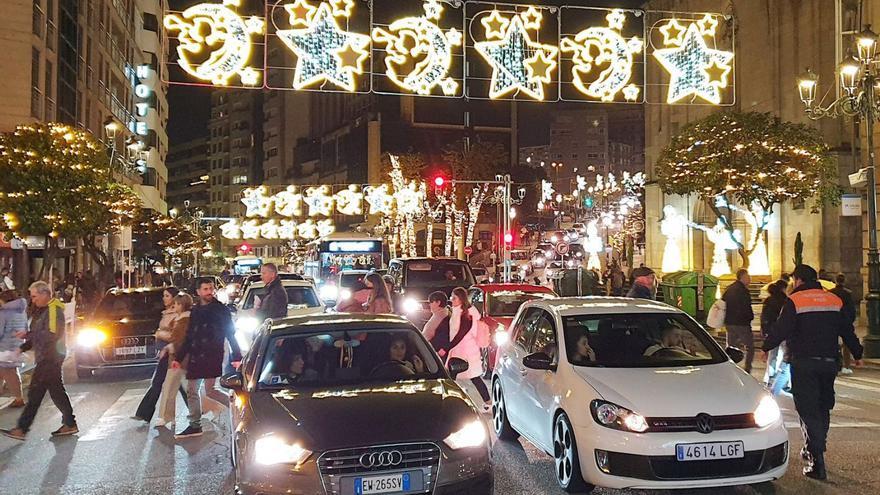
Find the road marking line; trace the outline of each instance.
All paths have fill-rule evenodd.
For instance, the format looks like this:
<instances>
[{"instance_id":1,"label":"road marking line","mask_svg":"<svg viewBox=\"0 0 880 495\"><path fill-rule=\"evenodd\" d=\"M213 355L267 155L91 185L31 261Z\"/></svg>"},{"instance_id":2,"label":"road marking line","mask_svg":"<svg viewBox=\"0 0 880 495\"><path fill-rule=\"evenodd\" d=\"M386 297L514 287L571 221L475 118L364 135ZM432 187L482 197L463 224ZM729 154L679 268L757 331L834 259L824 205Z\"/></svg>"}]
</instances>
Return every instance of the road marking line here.
<instances>
[{"instance_id":1,"label":"road marking line","mask_svg":"<svg viewBox=\"0 0 880 495\"><path fill-rule=\"evenodd\" d=\"M880 379L875 379L859 376L847 376L844 378L840 378L841 382L846 382L850 380L855 380L861 382L871 383L876 385L880 385ZM880 389L880 387L877 388Z\"/></svg>"},{"instance_id":2,"label":"road marking line","mask_svg":"<svg viewBox=\"0 0 880 495\"><path fill-rule=\"evenodd\" d=\"M880 427L880 424L871 422L856 422L836 423L832 421L830 425L831 428L875 428ZM800 429L800 423L793 421L786 421L784 426L788 429Z\"/></svg>"},{"instance_id":3,"label":"road marking line","mask_svg":"<svg viewBox=\"0 0 880 495\"><path fill-rule=\"evenodd\" d=\"M79 441L84 442L102 440L107 438L114 434L118 434L123 433L118 427L122 421L135 422L129 418L133 415L140 400L148 389L146 388L138 389L127 389L102 415L89 429L85 435L79 437Z\"/></svg>"},{"instance_id":4,"label":"road marking line","mask_svg":"<svg viewBox=\"0 0 880 495\"><path fill-rule=\"evenodd\" d=\"M880 392L880 387L874 386L870 386L865 384L859 383L854 383L846 381L838 380L835 384L849 388L853 388L861 390L869 391L874 392Z\"/></svg>"}]
</instances>

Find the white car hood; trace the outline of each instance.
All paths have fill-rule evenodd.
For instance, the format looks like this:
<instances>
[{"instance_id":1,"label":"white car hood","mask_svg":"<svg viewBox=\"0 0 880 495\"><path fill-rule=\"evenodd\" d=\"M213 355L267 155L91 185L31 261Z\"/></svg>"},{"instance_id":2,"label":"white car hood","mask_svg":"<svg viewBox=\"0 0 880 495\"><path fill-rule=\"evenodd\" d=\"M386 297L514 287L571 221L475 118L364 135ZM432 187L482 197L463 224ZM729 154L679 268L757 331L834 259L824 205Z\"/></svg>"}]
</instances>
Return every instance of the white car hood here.
<instances>
[{"instance_id":1,"label":"white car hood","mask_svg":"<svg viewBox=\"0 0 880 495\"><path fill-rule=\"evenodd\" d=\"M712 365L670 368L613 368L573 367L576 373L595 389L603 399L627 408L647 417L689 417L701 413L713 415L739 414L753 412L761 399L766 393L756 380L730 362Z\"/></svg>"}]
</instances>

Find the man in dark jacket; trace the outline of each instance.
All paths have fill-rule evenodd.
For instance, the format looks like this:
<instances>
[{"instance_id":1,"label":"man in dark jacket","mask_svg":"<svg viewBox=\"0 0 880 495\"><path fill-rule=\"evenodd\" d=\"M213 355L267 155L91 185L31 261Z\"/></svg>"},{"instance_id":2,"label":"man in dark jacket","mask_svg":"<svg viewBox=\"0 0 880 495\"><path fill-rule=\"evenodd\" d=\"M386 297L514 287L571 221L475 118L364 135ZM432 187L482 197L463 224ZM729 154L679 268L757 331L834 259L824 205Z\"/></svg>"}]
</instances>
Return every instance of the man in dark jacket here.
<instances>
[{"instance_id":1,"label":"man in dark jacket","mask_svg":"<svg viewBox=\"0 0 880 495\"><path fill-rule=\"evenodd\" d=\"M656 284L655 273L649 268L641 266L632 271L633 284L626 296L630 298L637 298L653 300L656 298L655 285Z\"/></svg>"},{"instance_id":2,"label":"man in dark jacket","mask_svg":"<svg viewBox=\"0 0 880 495\"><path fill-rule=\"evenodd\" d=\"M241 358L239 348L234 336L234 327L230 312L224 305L215 299L214 294L215 288L212 279L200 279L197 285L197 294L199 298L199 305L192 307L186 338L180 350L176 353L172 368L178 368L185 362L187 385L187 398L189 427L174 436L180 438L201 435L201 383L206 382L206 395L211 397L215 379L221 375L224 355L224 340L228 341L231 348L231 359L236 367Z\"/></svg>"},{"instance_id":3,"label":"man in dark jacket","mask_svg":"<svg viewBox=\"0 0 880 495\"><path fill-rule=\"evenodd\" d=\"M267 263L262 266L261 271L261 279L267 289L261 299L260 306L256 313L260 321L270 318L282 318L287 316L288 297L281 280L278 276L277 266L272 263Z\"/></svg>"},{"instance_id":4,"label":"man in dark jacket","mask_svg":"<svg viewBox=\"0 0 880 495\"><path fill-rule=\"evenodd\" d=\"M751 281L749 273L746 269L739 269L736 274L736 281L727 288L722 297L726 304L725 317L724 321L727 333L727 345L745 350L746 354L744 369L747 373L751 372L754 355L754 341L751 326L754 315L751 303L751 295L748 287Z\"/></svg>"},{"instance_id":5,"label":"man in dark jacket","mask_svg":"<svg viewBox=\"0 0 880 495\"><path fill-rule=\"evenodd\" d=\"M793 273L794 289L763 345L765 351L771 350L786 340L791 364L792 392L796 408L799 415L806 444L800 455L808 462L803 472L807 477L823 480L827 477L824 459L827 434L830 423L830 412L834 405L834 383L838 369L838 339L841 337L856 359L855 364L860 367L863 349L855 334L853 325L842 309L843 303L837 296L824 290L818 281L816 271L808 265L798 265Z\"/></svg>"},{"instance_id":6,"label":"man in dark jacket","mask_svg":"<svg viewBox=\"0 0 880 495\"><path fill-rule=\"evenodd\" d=\"M852 291L846 287L846 278L844 274L840 273L835 277L836 286L829 291L840 298L843 304L842 311L846 318L854 324L857 312L856 305L854 301ZM843 361L840 373L845 375L852 374L852 356L845 344L841 346L841 352Z\"/></svg>"},{"instance_id":7,"label":"man in dark jacket","mask_svg":"<svg viewBox=\"0 0 880 495\"><path fill-rule=\"evenodd\" d=\"M11 430L0 430L3 435L23 441L34 420L44 396L48 392L55 405L62 413L62 426L50 434L54 437L76 434L78 429L70 400L65 390L62 377L62 366L66 353L64 344L65 340L65 326L64 303L52 297L52 290L46 282L39 281L32 284L29 289L31 300L35 308L32 317L29 331L22 337L26 340L22 347L23 351L34 349L36 366L33 373L28 393L28 401L18 421L17 427Z\"/></svg>"}]
</instances>

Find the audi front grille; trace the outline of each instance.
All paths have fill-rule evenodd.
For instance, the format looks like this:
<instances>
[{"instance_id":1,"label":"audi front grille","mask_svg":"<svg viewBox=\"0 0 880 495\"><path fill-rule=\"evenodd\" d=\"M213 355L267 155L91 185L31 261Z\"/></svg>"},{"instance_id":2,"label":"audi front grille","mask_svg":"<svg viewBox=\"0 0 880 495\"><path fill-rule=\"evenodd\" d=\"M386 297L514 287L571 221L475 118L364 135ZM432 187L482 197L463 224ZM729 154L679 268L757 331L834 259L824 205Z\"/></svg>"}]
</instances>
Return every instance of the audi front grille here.
<instances>
[{"instance_id":1,"label":"audi front grille","mask_svg":"<svg viewBox=\"0 0 880 495\"><path fill-rule=\"evenodd\" d=\"M437 477L441 455L441 449L434 443L414 443L412 444L397 444L369 447L328 451L322 454L318 459L317 464L326 493L332 495L340 495L340 482L342 478L390 471L421 470L424 478L425 493L432 493Z\"/></svg>"}]
</instances>

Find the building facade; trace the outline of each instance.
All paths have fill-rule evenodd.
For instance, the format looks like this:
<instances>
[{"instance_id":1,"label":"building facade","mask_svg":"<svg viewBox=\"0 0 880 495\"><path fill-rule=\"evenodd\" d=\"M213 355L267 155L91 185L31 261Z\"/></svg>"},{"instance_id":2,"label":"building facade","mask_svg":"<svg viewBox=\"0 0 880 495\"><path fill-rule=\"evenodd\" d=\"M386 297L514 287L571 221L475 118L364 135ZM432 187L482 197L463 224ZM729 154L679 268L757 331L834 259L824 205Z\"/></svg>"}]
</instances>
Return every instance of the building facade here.
<instances>
[{"instance_id":1,"label":"building facade","mask_svg":"<svg viewBox=\"0 0 880 495\"><path fill-rule=\"evenodd\" d=\"M170 210L175 209L182 211L186 208L198 209L205 211L208 206L209 198L210 167L208 138L202 137L177 144L172 144L168 155L167 164L169 179L167 193L167 202Z\"/></svg>"}]
</instances>

